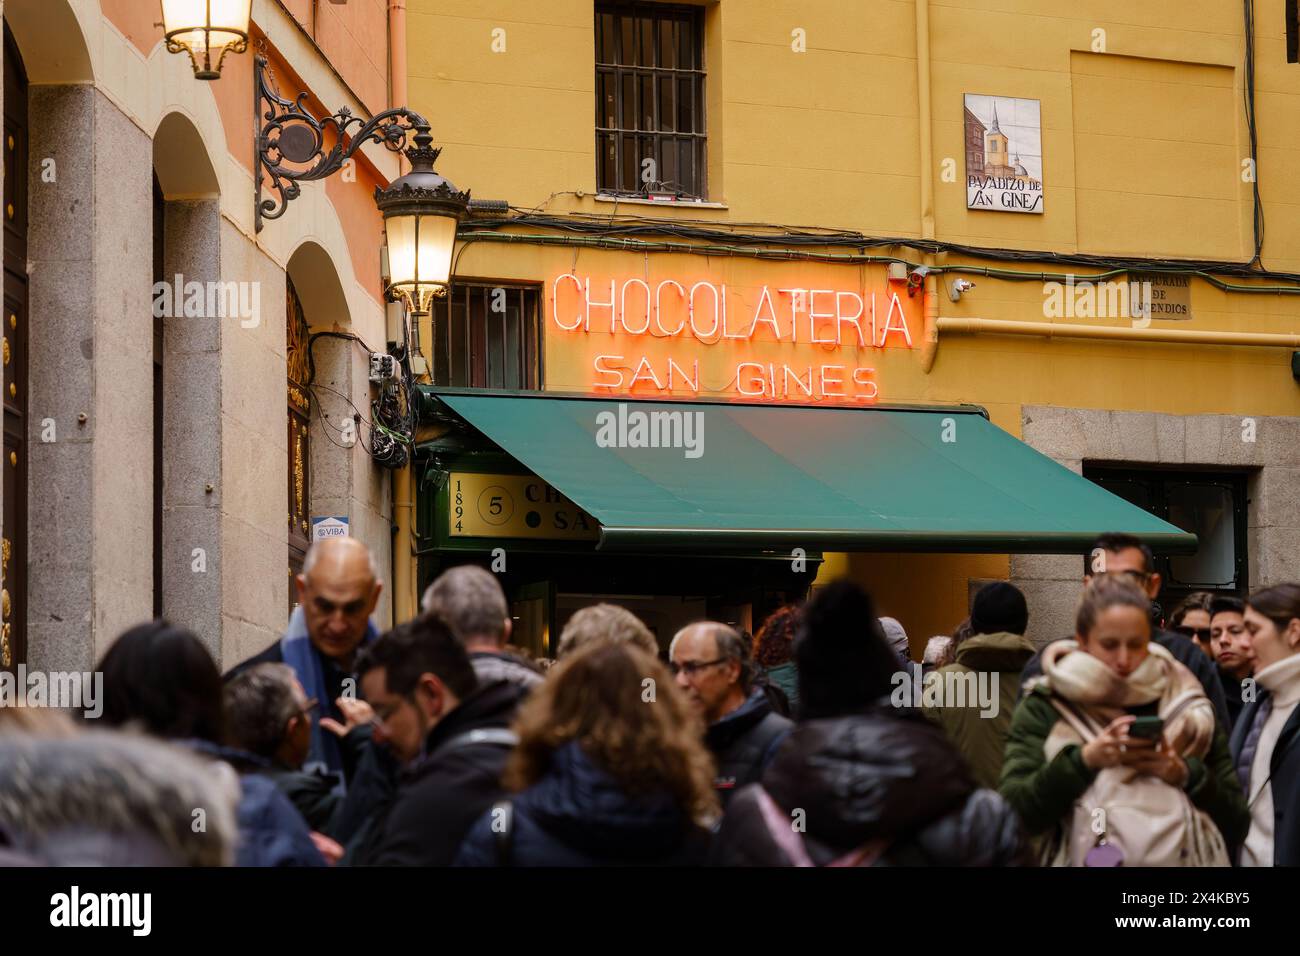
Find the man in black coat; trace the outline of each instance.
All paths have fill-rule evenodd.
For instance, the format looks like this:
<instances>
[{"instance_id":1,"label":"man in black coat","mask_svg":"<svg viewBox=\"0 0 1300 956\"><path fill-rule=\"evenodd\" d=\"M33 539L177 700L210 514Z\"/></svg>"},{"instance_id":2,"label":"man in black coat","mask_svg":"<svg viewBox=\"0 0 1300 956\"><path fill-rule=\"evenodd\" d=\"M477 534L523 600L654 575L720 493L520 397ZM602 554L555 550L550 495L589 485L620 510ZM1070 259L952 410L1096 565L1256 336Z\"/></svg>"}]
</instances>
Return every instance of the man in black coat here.
<instances>
[{"instance_id":1,"label":"man in black coat","mask_svg":"<svg viewBox=\"0 0 1300 956\"><path fill-rule=\"evenodd\" d=\"M391 805L379 811L372 850L358 854L354 862L361 864L421 866L451 865L467 829L504 795L500 776L516 738L508 728L524 691L504 680L480 685L464 648L439 618L426 614L383 635L360 656L357 667L364 693L375 712L374 745L386 746L405 766Z\"/></svg>"},{"instance_id":2,"label":"man in black coat","mask_svg":"<svg viewBox=\"0 0 1300 956\"><path fill-rule=\"evenodd\" d=\"M1217 669L1226 694L1230 722L1228 729L1230 733L1251 694L1254 682L1250 679L1255 671L1255 655L1244 619L1245 607L1241 599L1224 595L1216 595L1211 601L1209 612L1212 644Z\"/></svg>"},{"instance_id":3,"label":"man in black coat","mask_svg":"<svg viewBox=\"0 0 1300 956\"><path fill-rule=\"evenodd\" d=\"M1159 610L1155 602L1162 584L1161 575L1154 571L1154 558L1150 548L1134 536L1120 533L1107 533L1099 537L1085 560L1084 589L1096 574L1128 575L1144 590L1153 605L1152 642L1160 645L1197 677L1214 708L1220 724L1227 734L1232 729L1223 686L1214 663L1188 637L1160 629ZM1029 660L1021 674L1021 688L1032 678L1041 675L1041 650Z\"/></svg>"},{"instance_id":4,"label":"man in black coat","mask_svg":"<svg viewBox=\"0 0 1300 956\"><path fill-rule=\"evenodd\" d=\"M670 663L676 682L707 723L705 742L718 762L714 786L724 806L734 792L749 783L758 780L792 726L790 720L776 713L763 689L753 686L752 663L740 634L725 624L701 621L679 631L670 644Z\"/></svg>"}]
</instances>

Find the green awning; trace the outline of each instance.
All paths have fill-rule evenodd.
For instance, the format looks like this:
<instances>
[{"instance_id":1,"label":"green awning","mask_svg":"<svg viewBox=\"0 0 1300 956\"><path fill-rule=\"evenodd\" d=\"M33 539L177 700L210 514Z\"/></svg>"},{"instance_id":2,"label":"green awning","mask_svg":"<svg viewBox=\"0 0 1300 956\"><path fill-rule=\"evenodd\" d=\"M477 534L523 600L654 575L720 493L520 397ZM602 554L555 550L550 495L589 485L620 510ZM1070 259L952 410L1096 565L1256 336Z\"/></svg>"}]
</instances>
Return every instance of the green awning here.
<instances>
[{"instance_id":1,"label":"green awning","mask_svg":"<svg viewBox=\"0 0 1300 956\"><path fill-rule=\"evenodd\" d=\"M596 518L602 526L599 548L619 550L698 549L795 549L1084 554L1100 532L1115 531L1134 533L1158 551L1187 552L1195 549L1197 539L1065 468L993 425L973 406L891 409L632 401L511 394L478 394L428 389L458 416ZM697 433L685 430L687 414L701 427L697 458L689 447L625 447L657 439L686 445Z\"/></svg>"}]
</instances>

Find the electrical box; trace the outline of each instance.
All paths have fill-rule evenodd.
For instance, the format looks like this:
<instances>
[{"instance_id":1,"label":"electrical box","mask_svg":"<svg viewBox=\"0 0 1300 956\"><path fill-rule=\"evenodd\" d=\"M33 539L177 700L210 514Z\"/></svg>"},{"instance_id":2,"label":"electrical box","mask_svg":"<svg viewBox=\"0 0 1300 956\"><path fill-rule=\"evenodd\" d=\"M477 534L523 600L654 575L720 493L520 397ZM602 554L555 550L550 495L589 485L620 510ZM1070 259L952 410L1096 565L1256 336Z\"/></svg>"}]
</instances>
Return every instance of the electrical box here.
<instances>
[{"instance_id":1,"label":"electrical box","mask_svg":"<svg viewBox=\"0 0 1300 956\"><path fill-rule=\"evenodd\" d=\"M399 302L388 302L386 306L386 332L387 340L391 347L399 345L405 341L403 305Z\"/></svg>"},{"instance_id":2,"label":"electrical box","mask_svg":"<svg viewBox=\"0 0 1300 956\"><path fill-rule=\"evenodd\" d=\"M382 384L398 376L395 356L376 352L370 355L369 380L371 384Z\"/></svg>"}]
</instances>

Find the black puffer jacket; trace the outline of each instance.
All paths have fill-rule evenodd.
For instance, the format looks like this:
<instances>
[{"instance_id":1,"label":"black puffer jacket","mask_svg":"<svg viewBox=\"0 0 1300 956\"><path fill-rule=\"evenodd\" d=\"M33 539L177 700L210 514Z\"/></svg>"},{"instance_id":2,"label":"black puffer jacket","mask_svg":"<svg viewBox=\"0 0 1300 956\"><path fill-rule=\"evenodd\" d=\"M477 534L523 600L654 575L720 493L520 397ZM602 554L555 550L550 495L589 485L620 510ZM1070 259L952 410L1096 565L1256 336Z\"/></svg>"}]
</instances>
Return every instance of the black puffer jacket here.
<instances>
[{"instance_id":1,"label":"black puffer jacket","mask_svg":"<svg viewBox=\"0 0 1300 956\"><path fill-rule=\"evenodd\" d=\"M861 714L801 722L786 739L761 781L738 792L728 807L714 845L715 865L789 866L792 862L766 825L759 802L761 786L793 823L802 819L804 848L814 863L822 866L872 841L887 841L879 863L889 865L1001 866L1024 862L1025 846L1016 816L995 791L977 789L963 760L939 730L916 713L892 709L886 705Z\"/></svg>"},{"instance_id":2,"label":"black puffer jacket","mask_svg":"<svg viewBox=\"0 0 1300 956\"><path fill-rule=\"evenodd\" d=\"M760 687L755 687L743 705L707 727L705 738L706 745L714 755L717 771L714 784L723 805L742 787L757 780L770 763L792 725L791 721L775 712L767 695Z\"/></svg>"},{"instance_id":3,"label":"black puffer jacket","mask_svg":"<svg viewBox=\"0 0 1300 956\"><path fill-rule=\"evenodd\" d=\"M508 728L524 691L506 680L480 686L434 726L426 740L424 756L406 770L386 815L373 857L359 851L351 862L387 866L448 866L454 861L458 848L470 826L505 794L500 779L511 748L498 741L471 742L465 738L474 731L498 731Z\"/></svg>"}]
</instances>

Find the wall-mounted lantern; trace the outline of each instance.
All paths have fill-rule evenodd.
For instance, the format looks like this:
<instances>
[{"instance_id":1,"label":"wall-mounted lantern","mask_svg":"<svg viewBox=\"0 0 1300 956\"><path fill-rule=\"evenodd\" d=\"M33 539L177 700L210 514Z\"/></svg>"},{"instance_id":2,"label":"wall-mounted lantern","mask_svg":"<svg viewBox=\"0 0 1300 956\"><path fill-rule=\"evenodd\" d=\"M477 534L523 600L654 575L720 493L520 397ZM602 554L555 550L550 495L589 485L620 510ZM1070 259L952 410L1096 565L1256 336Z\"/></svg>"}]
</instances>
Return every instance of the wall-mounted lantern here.
<instances>
[{"instance_id":1,"label":"wall-mounted lantern","mask_svg":"<svg viewBox=\"0 0 1300 956\"><path fill-rule=\"evenodd\" d=\"M168 52L189 54L196 79L205 80L220 79L223 60L228 53L244 53L247 49L252 0L161 0L164 33Z\"/></svg>"},{"instance_id":2,"label":"wall-mounted lantern","mask_svg":"<svg viewBox=\"0 0 1300 956\"><path fill-rule=\"evenodd\" d=\"M324 179L340 169L368 141L395 152L403 151L412 171L375 191L375 201L383 216L387 243L388 281L385 291L391 300L403 302L413 318L410 352L419 353L418 318L429 315L432 297L447 290L458 223L466 216L470 197L432 169L441 150L433 147L428 120L408 109L397 108L380 113L366 123L345 107L319 121L303 108L305 93L290 101L271 88L267 58L259 53L255 59L255 107L257 115L255 202L256 229L260 231L265 221L283 216L289 202L301 195L300 182ZM263 188L276 195L263 199ZM328 130L333 144L326 148Z\"/></svg>"},{"instance_id":3,"label":"wall-mounted lantern","mask_svg":"<svg viewBox=\"0 0 1300 956\"><path fill-rule=\"evenodd\" d=\"M412 167L411 171L384 188L376 188L375 201L383 214L388 253L389 297L402 299L413 317L429 315L431 298L436 294L444 294L449 282L453 251L458 225L468 211L469 191L462 192L432 168L441 150L431 147L432 138L426 125L419 128L405 154Z\"/></svg>"}]
</instances>

